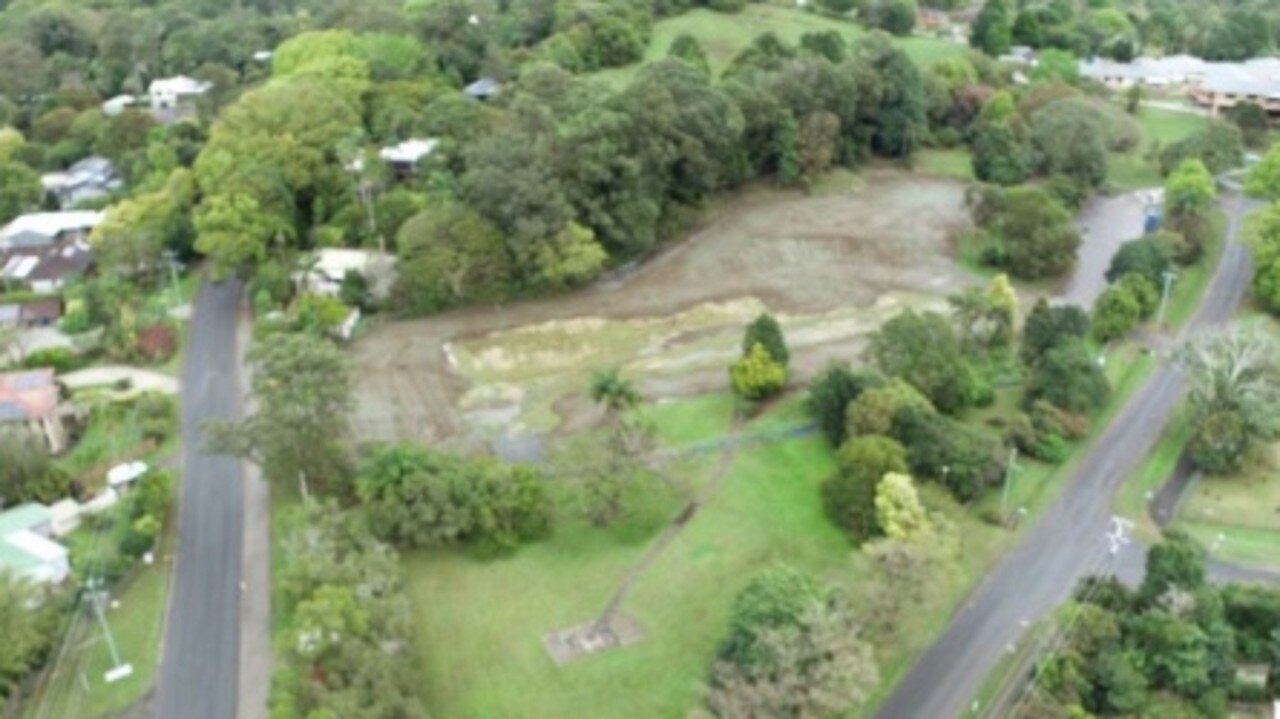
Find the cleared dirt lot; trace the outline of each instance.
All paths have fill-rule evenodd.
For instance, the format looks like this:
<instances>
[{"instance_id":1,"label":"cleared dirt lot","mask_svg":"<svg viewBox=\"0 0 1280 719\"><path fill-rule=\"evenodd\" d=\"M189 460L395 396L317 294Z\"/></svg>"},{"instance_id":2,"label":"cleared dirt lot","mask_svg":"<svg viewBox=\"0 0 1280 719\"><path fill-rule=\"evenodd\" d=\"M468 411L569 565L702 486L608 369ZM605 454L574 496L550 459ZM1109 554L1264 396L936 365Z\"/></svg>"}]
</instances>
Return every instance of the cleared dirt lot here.
<instances>
[{"instance_id":1,"label":"cleared dirt lot","mask_svg":"<svg viewBox=\"0 0 1280 719\"><path fill-rule=\"evenodd\" d=\"M353 345L358 368L356 429L363 439L419 439L482 438L576 428L596 417L585 396L591 369L621 365L651 401L724 387L726 367L736 353L742 326L765 308L780 316L795 352L795 373L802 378L820 368L830 356L857 353L865 334L903 307L939 304L951 293L978 280L954 263L950 237L968 222L962 184L886 170L871 170L856 176L843 174L812 195L761 188L748 190L709 209L700 227L636 269L573 294L499 307L470 308L409 322L388 323L374 329Z\"/></svg>"}]
</instances>

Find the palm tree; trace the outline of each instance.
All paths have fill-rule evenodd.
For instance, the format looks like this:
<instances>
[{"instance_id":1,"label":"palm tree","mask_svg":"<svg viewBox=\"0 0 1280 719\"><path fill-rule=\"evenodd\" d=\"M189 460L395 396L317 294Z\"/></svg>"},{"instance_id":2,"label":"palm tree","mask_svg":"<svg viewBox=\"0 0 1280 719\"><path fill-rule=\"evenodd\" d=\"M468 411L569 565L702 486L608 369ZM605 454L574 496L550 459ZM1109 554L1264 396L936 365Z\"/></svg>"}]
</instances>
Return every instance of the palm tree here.
<instances>
[{"instance_id":1,"label":"palm tree","mask_svg":"<svg viewBox=\"0 0 1280 719\"><path fill-rule=\"evenodd\" d=\"M597 371L593 375L590 390L590 395L595 402L604 406L607 413L612 417L616 417L626 410L634 407L639 403L641 398L638 392L630 381L622 377L619 368L611 368Z\"/></svg>"}]
</instances>

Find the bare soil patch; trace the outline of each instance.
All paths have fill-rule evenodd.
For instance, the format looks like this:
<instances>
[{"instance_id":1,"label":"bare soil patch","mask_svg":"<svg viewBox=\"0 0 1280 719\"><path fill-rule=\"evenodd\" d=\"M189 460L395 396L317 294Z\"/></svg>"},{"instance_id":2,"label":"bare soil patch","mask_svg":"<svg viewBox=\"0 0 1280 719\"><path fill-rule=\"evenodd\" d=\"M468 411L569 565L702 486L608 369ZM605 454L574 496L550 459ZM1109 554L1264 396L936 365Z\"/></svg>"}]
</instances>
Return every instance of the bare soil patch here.
<instances>
[{"instance_id":1,"label":"bare soil patch","mask_svg":"<svg viewBox=\"0 0 1280 719\"><path fill-rule=\"evenodd\" d=\"M473 307L414 321L388 323L373 329L353 345L358 371L356 428L362 439L493 439L511 434L577 428L595 420L595 409L583 399L592 369L618 365L636 379L649 399L687 395L725 386L725 368L736 354L742 326L765 309L778 315L796 352L795 374L801 379L818 370L830 357L856 354L866 334L903 307L941 305L947 295L980 280L957 265L950 239L969 222L961 183L881 169L837 177L813 195L757 186L710 208L700 227L636 269L572 294L498 307Z\"/></svg>"}]
</instances>

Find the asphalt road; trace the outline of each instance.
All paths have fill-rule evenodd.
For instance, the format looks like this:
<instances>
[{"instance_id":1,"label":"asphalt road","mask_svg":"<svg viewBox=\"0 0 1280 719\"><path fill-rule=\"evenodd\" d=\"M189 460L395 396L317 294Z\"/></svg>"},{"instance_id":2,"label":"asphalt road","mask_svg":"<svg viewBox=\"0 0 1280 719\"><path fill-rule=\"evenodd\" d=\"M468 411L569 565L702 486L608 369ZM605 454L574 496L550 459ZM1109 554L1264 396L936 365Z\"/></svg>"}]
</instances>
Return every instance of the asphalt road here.
<instances>
[{"instance_id":1,"label":"asphalt road","mask_svg":"<svg viewBox=\"0 0 1280 719\"><path fill-rule=\"evenodd\" d=\"M1113 556L1106 536L1111 526L1111 500L1117 488L1155 445L1183 395L1186 383L1179 370L1167 363L1158 368L1095 441L1062 494L1037 525L1029 530L1018 547L991 572L952 619L948 628L918 660L877 714L878 719L940 719L969 716L972 698L991 669L1031 623L1051 612L1070 596L1079 579L1090 574L1115 573L1128 576L1141 571L1141 551L1133 545ZM1243 217L1254 206L1233 196L1222 203L1230 219L1229 241L1215 276L1198 311L1185 332L1191 334L1225 322L1235 315L1252 277L1248 254L1238 240Z\"/></svg>"},{"instance_id":2,"label":"asphalt road","mask_svg":"<svg viewBox=\"0 0 1280 719\"><path fill-rule=\"evenodd\" d=\"M235 375L236 319L242 289L237 281L202 286L189 327L182 383L182 426L184 470L180 495L179 534L176 567L157 686L156 719L232 719L236 716L240 626L240 587L242 548L242 465L237 458L204 454L201 427L208 418L234 418L238 410L238 388Z\"/></svg>"}]
</instances>

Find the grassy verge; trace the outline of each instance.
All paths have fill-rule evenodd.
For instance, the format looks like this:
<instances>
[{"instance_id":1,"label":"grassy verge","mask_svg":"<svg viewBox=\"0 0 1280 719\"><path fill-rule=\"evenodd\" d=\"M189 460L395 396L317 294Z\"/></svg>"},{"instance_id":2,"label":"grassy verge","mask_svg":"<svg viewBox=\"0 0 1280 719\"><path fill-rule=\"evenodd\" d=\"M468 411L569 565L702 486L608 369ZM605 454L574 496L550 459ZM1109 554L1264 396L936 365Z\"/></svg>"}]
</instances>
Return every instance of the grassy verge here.
<instances>
[{"instance_id":1,"label":"grassy verge","mask_svg":"<svg viewBox=\"0 0 1280 719\"><path fill-rule=\"evenodd\" d=\"M1175 327L1181 327L1190 319L1199 305L1202 297L1213 277L1224 248L1228 222L1225 213L1216 210L1211 218L1212 226L1209 242L1205 249L1204 257L1196 264L1182 269L1172 288L1166 315L1166 322Z\"/></svg>"},{"instance_id":2,"label":"grassy verge","mask_svg":"<svg viewBox=\"0 0 1280 719\"><path fill-rule=\"evenodd\" d=\"M67 637L68 651L53 669L46 682L18 715L22 719L104 719L115 716L137 703L152 686L159 659L171 567L167 562L161 561L149 567L144 567L113 600L104 613L122 661L133 666L133 675L109 685L104 679L104 673L113 667L112 658L100 626L92 615L87 604L80 607Z\"/></svg>"},{"instance_id":3,"label":"grassy verge","mask_svg":"<svg viewBox=\"0 0 1280 719\"><path fill-rule=\"evenodd\" d=\"M1172 474L1191 432L1190 418L1186 411L1180 411L1165 431L1160 440L1138 469L1120 488L1114 500L1114 505L1118 514L1135 521L1141 537L1149 541L1157 538L1159 533L1149 514L1147 505L1150 499Z\"/></svg>"},{"instance_id":4,"label":"grassy verge","mask_svg":"<svg viewBox=\"0 0 1280 719\"><path fill-rule=\"evenodd\" d=\"M971 159L971 154L965 147L956 148L931 148L923 150L916 154L913 159L913 169L919 173L948 178L967 181L974 180Z\"/></svg>"}]
</instances>

